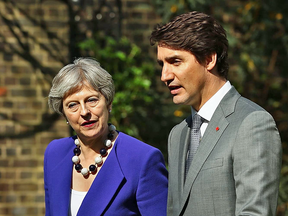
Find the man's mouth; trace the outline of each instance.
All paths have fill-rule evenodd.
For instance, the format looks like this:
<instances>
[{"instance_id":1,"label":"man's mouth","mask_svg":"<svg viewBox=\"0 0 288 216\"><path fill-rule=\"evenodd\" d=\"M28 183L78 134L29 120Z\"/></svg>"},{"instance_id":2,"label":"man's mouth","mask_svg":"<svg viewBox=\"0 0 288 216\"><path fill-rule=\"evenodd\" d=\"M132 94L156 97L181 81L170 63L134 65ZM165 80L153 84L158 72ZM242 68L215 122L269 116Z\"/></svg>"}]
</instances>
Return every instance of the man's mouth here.
<instances>
[{"instance_id":1,"label":"man's mouth","mask_svg":"<svg viewBox=\"0 0 288 216\"><path fill-rule=\"evenodd\" d=\"M169 89L171 94L174 95L178 94L181 87L182 86L168 86Z\"/></svg>"}]
</instances>

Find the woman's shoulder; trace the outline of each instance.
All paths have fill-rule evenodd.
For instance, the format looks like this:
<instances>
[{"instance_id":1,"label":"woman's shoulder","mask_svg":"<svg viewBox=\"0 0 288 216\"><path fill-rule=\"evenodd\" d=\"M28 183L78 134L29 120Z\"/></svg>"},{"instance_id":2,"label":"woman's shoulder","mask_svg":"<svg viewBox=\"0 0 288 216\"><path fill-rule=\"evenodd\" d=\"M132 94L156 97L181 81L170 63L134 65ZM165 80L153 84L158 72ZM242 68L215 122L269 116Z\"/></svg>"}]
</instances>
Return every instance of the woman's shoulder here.
<instances>
[{"instance_id":1,"label":"woman's shoulder","mask_svg":"<svg viewBox=\"0 0 288 216\"><path fill-rule=\"evenodd\" d=\"M118 140L118 144L121 145L121 148L133 149L146 150L158 150L158 149L136 138L126 134L122 132L119 132Z\"/></svg>"},{"instance_id":2,"label":"woman's shoulder","mask_svg":"<svg viewBox=\"0 0 288 216\"><path fill-rule=\"evenodd\" d=\"M116 153L119 155L125 155L129 157L131 159L136 157L139 161L142 157L142 159L149 158L150 156L155 154L162 155L161 151L157 148L131 136L120 132L116 142Z\"/></svg>"},{"instance_id":3,"label":"woman's shoulder","mask_svg":"<svg viewBox=\"0 0 288 216\"><path fill-rule=\"evenodd\" d=\"M75 146L74 141L75 140L75 136L71 136L73 137L68 137L56 139L52 140L48 145L45 151L45 154L48 154L50 152L58 152L60 153L64 151L65 152L70 149L74 147Z\"/></svg>"}]
</instances>

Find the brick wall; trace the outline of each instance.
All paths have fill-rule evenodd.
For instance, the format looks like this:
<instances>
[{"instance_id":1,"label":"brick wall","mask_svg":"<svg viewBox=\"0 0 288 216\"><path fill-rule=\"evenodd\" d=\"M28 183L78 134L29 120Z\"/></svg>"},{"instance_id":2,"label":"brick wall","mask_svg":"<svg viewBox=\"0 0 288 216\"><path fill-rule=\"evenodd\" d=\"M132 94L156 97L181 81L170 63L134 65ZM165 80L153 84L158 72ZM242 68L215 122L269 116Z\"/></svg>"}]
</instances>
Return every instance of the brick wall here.
<instances>
[{"instance_id":1,"label":"brick wall","mask_svg":"<svg viewBox=\"0 0 288 216\"><path fill-rule=\"evenodd\" d=\"M64 119L48 109L47 104L47 96L53 75L69 60L69 39L68 10L67 5L56 0L52 1L22 0L12 1L0 0L0 216L7 215L44 215L43 165L43 154L48 143L53 139L68 136L70 131ZM159 20L155 14L149 0L122 0L123 22L122 33L143 47L143 51L151 50L149 46L149 35L152 28Z\"/></svg>"}]
</instances>

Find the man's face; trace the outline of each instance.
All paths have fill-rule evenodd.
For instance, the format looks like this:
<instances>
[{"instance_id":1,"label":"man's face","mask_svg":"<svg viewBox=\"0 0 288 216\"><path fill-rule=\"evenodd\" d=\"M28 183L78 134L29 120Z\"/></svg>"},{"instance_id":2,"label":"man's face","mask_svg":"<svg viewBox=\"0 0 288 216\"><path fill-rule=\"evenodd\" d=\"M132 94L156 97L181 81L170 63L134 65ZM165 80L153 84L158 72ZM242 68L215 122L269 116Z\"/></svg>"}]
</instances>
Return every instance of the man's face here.
<instances>
[{"instance_id":1,"label":"man's face","mask_svg":"<svg viewBox=\"0 0 288 216\"><path fill-rule=\"evenodd\" d=\"M206 91L205 86L209 77L209 72L205 66L200 64L196 59L194 55L187 51L183 50L177 50L173 49L163 46L158 46L158 63L162 66L162 70L161 81L163 81L169 89L171 94L173 95L173 102L176 104L183 104L192 106L197 112L206 101L205 94L206 96Z\"/></svg>"}]
</instances>

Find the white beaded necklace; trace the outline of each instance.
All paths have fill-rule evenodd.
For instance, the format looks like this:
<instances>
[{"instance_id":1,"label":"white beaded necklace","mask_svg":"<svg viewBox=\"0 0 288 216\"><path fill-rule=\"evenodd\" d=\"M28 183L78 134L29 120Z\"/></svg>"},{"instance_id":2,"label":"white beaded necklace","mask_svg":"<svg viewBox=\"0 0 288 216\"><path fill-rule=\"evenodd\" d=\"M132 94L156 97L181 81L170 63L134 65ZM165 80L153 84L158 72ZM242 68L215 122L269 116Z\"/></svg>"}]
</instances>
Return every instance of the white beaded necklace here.
<instances>
[{"instance_id":1,"label":"white beaded necklace","mask_svg":"<svg viewBox=\"0 0 288 216\"><path fill-rule=\"evenodd\" d=\"M116 127L113 125L109 123L109 131L108 138L104 143L104 147L100 149L100 156L95 157L95 164L91 164L89 167L89 169L85 168L84 169L80 163L80 159L79 156L81 153L80 147L80 143L78 139L76 138L74 141L76 148L72 151L74 152L74 156L72 158L72 162L74 163L76 171L81 173L84 176L86 176L91 173L96 173L97 171L97 167L99 167L102 165L103 161L103 157L106 157L108 153L107 152L108 149L112 147L112 140L114 139L114 135L116 130Z\"/></svg>"}]
</instances>

